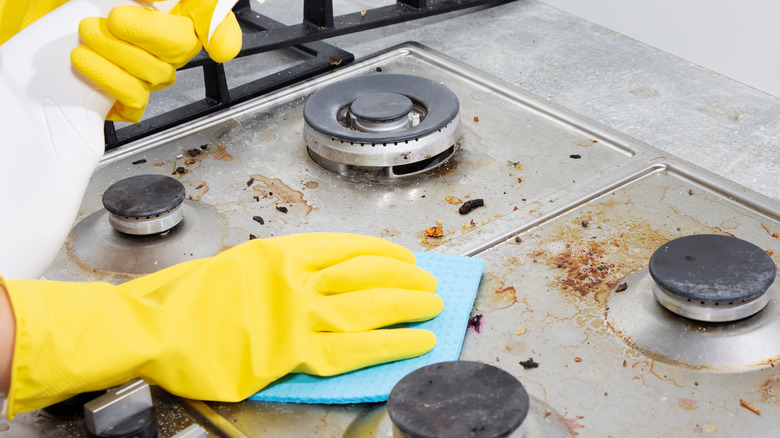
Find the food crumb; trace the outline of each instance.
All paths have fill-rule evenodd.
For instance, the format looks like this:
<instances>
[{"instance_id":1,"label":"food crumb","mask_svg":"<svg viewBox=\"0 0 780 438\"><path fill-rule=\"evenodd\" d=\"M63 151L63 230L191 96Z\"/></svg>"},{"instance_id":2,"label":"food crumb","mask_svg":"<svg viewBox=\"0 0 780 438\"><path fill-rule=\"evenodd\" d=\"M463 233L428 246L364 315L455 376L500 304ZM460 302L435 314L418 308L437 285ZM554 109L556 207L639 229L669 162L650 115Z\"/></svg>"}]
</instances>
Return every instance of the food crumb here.
<instances>
[{"instance_id":1,"label":"food crumb","mask_svg":"<svg viewBox=\"0 0 780 438\"><path fill-rule=\"evenodd\" d=\"M246 184L248 188L249 187L254 183L254 180L255 182L254 178L250 178L247 182Z\"/></svg>"},{"instance_id":2,"label":"food crumb","mask_svg":"<svg viewBox=\"0 0 780 438\"><path fill-rule=\"evenodd\" d=\"M276 206L276 210L282 213L288 213L288 208L283 206Z\"/></svg>"},{"instance_id":3,"label":"food crumb","mask_svg":"<svg viewBox=\"0 0 780 438\"><path fill-rule=\"evenodd\" d=\"M479 122L479 118L478 116L474 116L474 120L475 122Z\"/></svg>"},{"instance_id":4,"label":"food crumb","mask_svg":"<svg viewBox=\"0 0 780 438\"><path fill-rule=\"evenodd\" d=\"M142 164L147 162L147 160L145 159L141 159L134 161L130 164L135 165Z\"/></svg>"},{"instance_id":5,"label":"food crumb","mask_svg":"<svg viewBox=\"0 0 780 438\"><path fill-rule=\"evenodd\" d=\"M692 195L694 194L692 190L693 189L689 189L688 191L688 195Z\"/></svg>"},{"instance_id":6,"label":"food crumb","mask_svg":"<svg viewBox=\"0 0 780 438\"><path fill-rule=\"evenodd\" d=\"M482 328L482 320L483 316L482 314L478 314L468 319L467 329L469 328L473 329L476 333L480 333Z\"/></svg>"},{"instance_id":7,"label":"food crumb","mask_svg":"<svg viewBox=\"0 0 780 438\"><path fill-rule=\"evenodd\" d=\"M260 216L253 216L253 220L259 223L259 224L264 225L264 221L262 217Z\"/></svg>"},{"instance_id":8,"label":"food crumb","mask_svg":"<svg viewBox=\"0 0 780 438\"><path fill-rule=\"evenodd\" d=\"M198 190L204 187L206 185L204 184L200 184L194 188L196 189L194 190Z\"/></svg>"},{"instance_id":9,"label":"food crumb","mask_svg":"<svg viewBox=\"0 0 780 438\"><path fill-rule=\"evenodd\" d=\"M584 220L582 221L581 222L581 226L584 228L588 228L589 224L589 222Z\"/></svg>"},{"instance_id":10,"label":"food crumb","mask_svg":"<svg viewBox=\"0 0 780 438\"><path fill-rule=\"evenodd\" d=\"M528 327L524 325L524 326L519 327L515 335L522 335L526 332L527 328Z\"/></svg>"},{"instance_id":11,"label":"food crumb","mask_svg":"<svg viewBox=\"0 0 780 438\"><path fill-rule=\"evenodd\" d=\"M195 157L201 154L202 152L201 150L197 149L191 149L187 151L187 152L190 157Z\"/></svg>"},{"instance_id":12,"label":"food crumb","mask_svg":"<svg viewBox=\"0 0 780 438\"><path fill-rule=\"evenodd\" d=\"M624 368L627 367L627 362L628 361L624 360L622 365Z\"/></svg>"},{"instance_id":13,"label":"food crumb","mask_svg":"<svg viewBox=\"0 0 780 438\"><path fill-rule=\"evenodd\" d=\"M206 144L202 145L200 147L201 150L206 150L208 149L208 145Z\"/></svg>"},{"instance_id":14,"label":"food crumb","mask_svg":"<svg viewBox=\"0 0 780 438\"><path fill-rule=\"evenodd\" d=\"M771 256L775 255L774 254L774 251L770 249L771 250L766 250L766 253Z\"/></svg>"},{"instance_id":15,"label":"food crumb","mask_svg":"<svg viewBox=\"0 0 780 438\"><path fill-rule=\"evenodd\" d=\"M249 236L249 240L252 240L257 239L257 235L256 237L255 235L250 233Z\"/></svg>"},{"instance_id":16,"label":"food crumb","mask_svg":"<svg viewBox=\"0 0 780 438\"><path fill-rule=\"evenodd\" d=\"M754 407L744 400L742 399L740 399L740 405L744 407L758 415L761 415L761 411L758 409Z\"/></svg>"},{"instance_id":17,"label":"food crumb","mask_svg":"<svg viewBox=\"0 0 780 438\"><path fill-rule=\"evenodd\" d=\"M529 358L528 360L524 361L520 361L519 364L525 369L531 369L539 367L540 364L532 359L534 358Z\"/></svg>"},{"instance_id":18,"label":"food crumb","mask_svg":"<svg viewBox=\"0 0 780 438\"><path fill-rule=\"evenodd\" d=\"M462 205L458 209L459 214L464 215L468 214L475 209L479 207L484 206L484 199L478 198L480 199L475 199L467 201Z\"/></svg>"},{"instance_id":19,"label":"food crumb","mask_svg":"<svg viewBox=\"0 0 780 438\"><path fill-rule=\"evenodd\" d=\"M195 163L197 161L189 157L189 159L185 160L185 165L191 165Z\"/></svg>"},{"instance_id":20,"label":"food crumb","mask_svg":"<svg viewBox=\"0 0 780 438\"><path fill-rule=\"evenodd\" d=\"M439 238L443 236L443 230L441 226L433 226L435 227L430 227L425 230L425 232L426 236L430 237Z\"/></svg>"},{"instance_id":21,"label":"food crumb","mask_svg":"<svg viewBox=\"0 0 780 438\"><path fill-rule=\"evenodd\" d=\"M159 167L165 164L164 162L157 162L159 163L154 163L154 167L155 166Z\"/></svg>"},{"instance_id":22,"label":"food crumb","mask_svg":"<svg viewBox=\"0 0 780 438\"><path fill-rule=\"evenodd\" d=\"M625 283L621 283L616 289L616 293L625 291L626 289L627 291L627 283L623 282Z\"/></svg>"},{"instance_id":23,"label":"food crumb","mask_svg":"<svg viewBox=\"0 0 780 438\"><path fill-rule=\"evenodd\" d=\"M575 356L574 361L578 363L582 362L582 358L578 357L576 357Z\"/></svg>"},{"instance_id":24,"label":"food crumb","mask_svg":"<svg viewBox=\"0 0 780 438\"><path fill-rule=\"evenodd\" d=\"M581 157L581 155L579 154L573 154L569 156L570 158L575 159L580 159Z\"/></svg>"},{"instance_id":25,"label":"food crumb","mask_svg":"<svg viewBox=\"0 0 780 438\"><path fill-rule=\"evenodd\" d=\"M545 419L549 417L551 415L551 411L546 411L543 418L545 418Z\"/></svg>"},{"instance_id":26,"label":"food crumb","mask_svg":"<svg viewBox=\"0 0 780 438\"><path fill-rule=\"evenodd\" d=\"M183 167L181 166L176 168L173 174L179 173L180 174L184 174L186 171L187 170Z\"/></svg>"}]
</instances>

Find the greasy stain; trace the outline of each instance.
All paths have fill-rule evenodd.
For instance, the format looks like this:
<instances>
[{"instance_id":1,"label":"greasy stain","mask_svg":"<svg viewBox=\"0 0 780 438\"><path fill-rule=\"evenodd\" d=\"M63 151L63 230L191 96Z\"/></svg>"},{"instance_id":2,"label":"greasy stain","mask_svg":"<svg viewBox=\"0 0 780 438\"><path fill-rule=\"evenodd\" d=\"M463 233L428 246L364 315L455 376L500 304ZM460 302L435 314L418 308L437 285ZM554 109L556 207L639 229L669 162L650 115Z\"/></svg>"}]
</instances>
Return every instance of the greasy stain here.
<instances>
[{"instance_id":1,"label":"greasy stain","mask_svg":"<svg viewBox=\"0 0 780 438\"><path fill-rule=\"evenodd\" d=\"M459 198L455 196L450 195L446 195L445 197L445 201L450 204L455 205L459 205L463 203L463 201Z\"/></svg>"},{"instance_id":2,"label":"greasy stain","mask_svg":"<svg viewBox=\"0 0 780 438\"><path fill-rule=\"evenodd\" d=\"M305 215L309 213L314 209L303 197L303 193L292 188L277 178L271 178L258 174L249 176L255 180L251 188L264 198L276 199L276 205L285 207L289 210L302 210Z\"/></svg>"},{"instance_id":3,"label":"greasy stain","mask_svg":"<svg viewBox=\"0 0 780 438\"><path fill-rule=\"evenodd\" d=\"M574 143L578 146L583 147L589 147L595 144L596 143L598 143L598 141L594 139L585 139L587 140L582 140L578 142Z\"/></svg>"},{"instance_id":4,"label":"greasy stain","mask_svg":"<svg viewBox=\"0 0 780 438\"><path fill-rule=\"evenodd\" d=\"M693 411L697 409L698 409L698 402L695 400L687 398L678 398L677 401L677 405L682 409L688 411Z\"/></svg>"},{"instance_id":5,"label":"greasy stain","mask_svg":"<svg viewBox=\"0 0 780 438\"><path fill-rule=\"evenodd\" d=\"M187 199L195 201L200 201L205 194L210 190L205 181L193 180L191 181L182 181L182 183L185 187L187 195Z\"/></svg>"},{"instance_id":6,"label":"greasy stain","mask_svg":"<svg viewBox=\"0 0 780 438\"><path fill-rule=\"evenodd\" d=\"M65 247L69 258L75 262L77 270L84 276L84 281L101 281L113 284L119 284L139 277L145 274L135 274L115 272L98 269L92 267L88 263L77 256L73 248L74 244L72 237L69 235L65 242Z\"/></svg>"},{"instance_id":7,"label":"greasy stain","mask_svg":"<svg viewBox=\"0 0 780 438\"><path fill-rule=\"evenodd\" d=\"M760 390L763 402L773 402L777 403L780 399L780 376L774 376L765 381Z\"/></svg>"},{"instance_id":8,"label":"greasy stain","mask_svg":"<svg viewBox=\"0 0 780 438\"><path fill-rule=\"evenodd\" d=\"M318 183L314 181L309 181L305 183L305 187L309 189L315 189L319 187L319 183Z\"/></svg>"}]
</instances>

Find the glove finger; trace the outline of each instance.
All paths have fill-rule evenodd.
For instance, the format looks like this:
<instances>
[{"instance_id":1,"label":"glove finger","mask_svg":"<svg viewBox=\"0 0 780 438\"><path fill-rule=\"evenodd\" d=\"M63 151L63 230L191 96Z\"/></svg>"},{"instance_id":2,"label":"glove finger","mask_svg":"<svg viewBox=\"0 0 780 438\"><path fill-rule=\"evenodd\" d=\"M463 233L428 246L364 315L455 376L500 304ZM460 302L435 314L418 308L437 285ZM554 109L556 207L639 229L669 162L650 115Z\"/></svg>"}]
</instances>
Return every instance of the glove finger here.
<instances>
[{"instance_id":1,"label":"glove finger","mask_svg":"<svg viewBox=\"0 0 780 438\"><path fill-rule=\"evenodd\" d=\"M195 31L201 43L214 61L219 62L226 62L236 56L240 50L242 42L242 31L235 16L231 11L220 23L209 39L209 31L213 13L218 0L182 0L171 10L171 14L189 18L194 25Z\"/></svg>"},{"instance_id":2,"label":"glove finger","mask_svg":"<svg viewBox=\"0 0 780 438\"><path fill-rule=\"evenodd\" d=\"M443 308L443 301L439 296L433 293L401 289L371 289L323 297L319 297L317 304L314 310L316 316L312 327L312 331L331 332L360 332L384 327L403 322L416 322L431 319L440 313Z\"/></svg>"},{"instance_id":3,"label":"glove finger","mask_svg":"<svg viewBox=\"0 0 780 438\"><path fill-rule=\"evenodd\" d=\"M149 85L103 57L86 46L77 46L71 53L71 62L74 67L102 89L114 97L125 106L136 108L143 108L147 105L149 96Z\"/></svg>"},{"instance_id":4,"label":"glove finger","mask_svg":"<svg viewBox=\"0 0 780 438\"><path fill-rule=\"evenodd\" d=\"M113 35L108 27L108 22L105 18L90 17L81 21L79 25L79 35L85 44L94 51L125 70L132 75L151 84L154 88L163 88L172 84L175 80L175 68L169 63L163 61L140 47L126 42Z\"/></svg>"},{"instance_id":5,"label":"glove finger","mask_svg":"<svg viewBox=\"0 0 780 438\"><path fill-rule=\"evenodd\" d=\"M386 329L355 333L320 333L314 334L309 358L301 363L294 371L323 376L329 376L343 373L378 364L415 357L428 352L435 346L436 340L435 335L427 330L411 329Z\"/></svg>"},{"instance_id":6,"label":"glove finger","mask_svg":"<svg viewBox=\"0 0 780 438\"><path fill-rule=\"evenodd\" d=\"M122 103L117 101L106 116L106 120L132 123L136 123L140 122L145 109L146 108L136 108L123 105Z\"/></svg>"},{"instance_id":7,"label":"glove finger","mask_svg":"<svg viewBox=\"0 0 780 438\"><path fill-rule=\"evenodd\" d=\"M300 263L313 270L320 270L361 255L373 255L389 257L411 264L415 264L415 258L412 252L401 246L380 238L344 233L304 233L271 238L263 240L263 244L277 246L279 253L295 258L296 263Z\"/></svg>"},{"instance_id":8,"label":"glove finger","mask_svg":"<svg viewBox=\"0 0 780 438\"><path fill-rule=\"evenodd\" d=\"M431 292L435 291L437 287L437 282L434 276L426 271L412 264L388 257L369 255L360 255L324 269L314 274L311 279L313 288L321 293L328 294L347 292L379 287L408 289Z\"/></svg>"},{"instance_id":9,"label":"glove finger","mask_svg":"<svg viewBox=\"0 0 780 438\"><path fill-rule=\"evenodd\" d=\"M187 18L134 6L123 5L113 8L109 13L107 18L108 30L118 38L139 47L151 53L164 61L172 64L176 67L182 66L198 53L201 48L201 44L196 35L192 21Z\"/></svg>"}]
</instances>

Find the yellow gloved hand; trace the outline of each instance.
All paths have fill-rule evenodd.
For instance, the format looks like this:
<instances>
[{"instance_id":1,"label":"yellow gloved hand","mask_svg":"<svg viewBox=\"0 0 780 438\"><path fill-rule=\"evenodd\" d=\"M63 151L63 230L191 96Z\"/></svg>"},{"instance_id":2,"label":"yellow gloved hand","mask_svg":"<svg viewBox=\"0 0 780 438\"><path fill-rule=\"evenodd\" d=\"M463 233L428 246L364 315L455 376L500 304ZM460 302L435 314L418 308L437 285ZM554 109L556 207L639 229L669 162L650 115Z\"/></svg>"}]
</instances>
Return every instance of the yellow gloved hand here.
<instances>
[{"instance_id":1,"label":"yellow gloved hand","mask_svg":"<svg viewBox=\"0 0 780 438\"><path fill-rule=\"evenodd\" d=\"M0 0L0 45L30 24L54 9L67 2L67 0Z\"/></svg>"},{"instance_id":2,"label":"yellow gloved hand","mask_svg":"<svg viewBox=\"0 0 780 438\"><path fill-rule=\"evenodd\" d=\"M436 280L432 275L415 266L412 252L382 239L348 234L317 233L253 240L213 257L181 264L118 286L101 283L75 283L19 280L2 281L11 301L15 317L16 331L11 382L4 412L7 416L44 407L79 393L115 386L138 377L180 396L206 400L241 401L288 372L329 376L380 363L417 356L430 350L436 342L433 334L424 330L380 328L406 321L420 321L432 318L442 310L442 300L435 294Z\"/></svg>"},{"instance_id":3,"label":"yellow gloved hand","mask_svg":"<svg viewBox=\"0 0 780 438\"><path fill-rule=\"evenodd\" d=\"M176 69L184 65L204 47L216 62L226 62L238 54L242 43L241 30L232 11L220 24L209 41L208 37L209 27L216 0L181 0L169 14L136 6L119 6L111 10L107 18L92 17L82 20L79 26L79 35L85 44L74 49L70 55L73 66L102 89L118 100L106 119L120 121L139 122L148 101L149 93L174 84Z\"/></svg>"}]
</instances>

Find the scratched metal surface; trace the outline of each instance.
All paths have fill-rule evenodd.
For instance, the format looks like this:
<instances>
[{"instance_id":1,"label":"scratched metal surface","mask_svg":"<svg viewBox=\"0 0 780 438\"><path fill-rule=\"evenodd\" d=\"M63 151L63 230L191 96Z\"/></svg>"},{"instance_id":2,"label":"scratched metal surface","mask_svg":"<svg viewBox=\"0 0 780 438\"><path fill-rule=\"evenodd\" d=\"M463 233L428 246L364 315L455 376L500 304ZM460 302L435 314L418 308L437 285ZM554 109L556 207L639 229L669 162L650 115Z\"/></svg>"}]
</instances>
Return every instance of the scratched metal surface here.
<instances>
[{"instance_id":1,"label":"scratched metal surface","mask_svg":"<svg viewBox=\"0 0 780 438\"><path fill-rule=\"evenodd\" d=\"M260 237L307 231L342 231L381 236L413 249L482 256L487 263L473 315L482 315L480 331L468 330L462 358L496 364L520 378L532 397L533 408L527 436L607 435L624 436L641 429L648 435L741 434L772 436L777 434L779 375L771 361L780 356L774 343L745 354L738 348L728 353L730 366L697 362L699 355L671 359L662 347L614 314L633 293L641 300L647 261L654 248L672 238L693 233L728 233L751 241L770 252L780 254L778 202L749 191L629 137L423 47L407 46L221 114L145 140L108 156L91 181L79 220L100 209L100 194L115 180L142 173L174 174L185 184L190 200L215 209L224 249L247 240L250 233ZM461 103L462 149L452 162L423 176L388 184L339 177L320 168L307 157L302 141L302 109L305 98L317 88L352 75L375 73L378 66L385 72L415 74L443 82L457 94ZM236 404L211 403L211 408L249 436L392 436L381 405L307 406L247 402ZM88 260L76 260L66 245L46 277L52 279L99 279L118 283L131 275L92 269ZM486 205L463 217L456 212L461 201L483 197ZM441 221L446 235L440 239L427 238L423 230ZM525 370L519 363L531 357L541 366ZM760 416L740 406L740 398L762 411ZM207 146L202 154L190 158L186 150ZM690 325L693 336L708 328ZM627 290L616 294L616 285L626 282ZM729 336L729 328L720 326L718 335ZM260 215L266 220L263 226L251 218Z\"/></svg>"}]
</instances>

